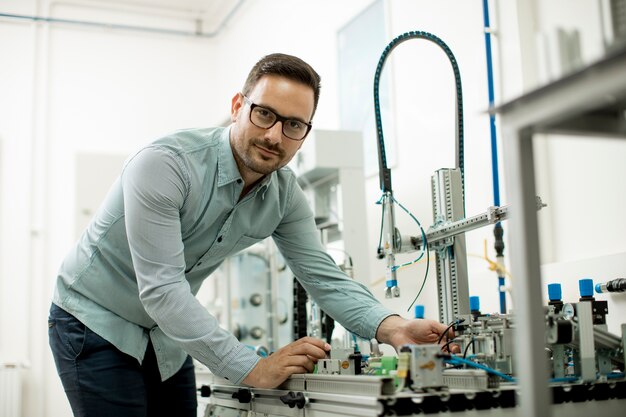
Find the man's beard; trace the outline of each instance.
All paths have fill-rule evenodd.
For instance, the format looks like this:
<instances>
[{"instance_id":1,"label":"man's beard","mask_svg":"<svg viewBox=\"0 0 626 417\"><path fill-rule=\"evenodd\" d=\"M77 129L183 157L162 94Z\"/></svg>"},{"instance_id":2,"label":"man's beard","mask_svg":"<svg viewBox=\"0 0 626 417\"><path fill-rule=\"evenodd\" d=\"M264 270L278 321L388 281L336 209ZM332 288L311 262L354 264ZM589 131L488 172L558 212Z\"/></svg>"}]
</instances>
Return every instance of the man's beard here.
<instances>
[{"instance_id":1,"label":"man's beard","mask_svg":"<svg viewBox=\"0 0 626 417\"><path fill-rule=\"evenodd\" d=\"M287 163L284 162L285 152L276 144L272 145L261 139L252 138L243 153L243 155L239 155L245 167L252 171L263 175L267 175L281 168ZM263 148L279 154L267 159L254 145L258 145Z\"/></svg>"}]
</instances>

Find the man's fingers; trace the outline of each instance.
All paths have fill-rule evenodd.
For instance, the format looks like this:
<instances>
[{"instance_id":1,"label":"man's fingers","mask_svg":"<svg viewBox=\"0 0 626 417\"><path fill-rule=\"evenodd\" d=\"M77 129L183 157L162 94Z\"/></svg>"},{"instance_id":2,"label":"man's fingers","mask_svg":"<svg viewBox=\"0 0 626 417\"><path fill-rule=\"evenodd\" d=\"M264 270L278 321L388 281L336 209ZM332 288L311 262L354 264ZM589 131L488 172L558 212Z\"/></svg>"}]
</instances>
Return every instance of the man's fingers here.
<instances>
[{"instance_id":1,"label":"man's fingers","mask_svg":"<svg viewBox=\"0 0 626 417\"><path fill-rule=\"evenodd\" d=\"M291 375L312 372L319 357L325 357L324 346L324 341L317 341L314 345L305 340L290 344L278 350L268 357L261 359L249 375L244 379L244 383L254 386L264 388L273 388L277 386Z\"/></svg>"},{"instance_id":2,"label":"man's fingers","mask_svg":"<svg viewBox=\"0 0 626 417\"><path fill-rule=\"evenodd\" d=\"M437 327L436 331L439 336L445 332L447 334L443 337L446 338L451 339L455 337L454 328L454 326L450 327L444 324L436 322L433 323L435 323ZM446 331L447 328L447 333Z\"/></svg>"},{"instance_id":3,"label":"man's fingers","mask_svg":"<svg viewBox=\"0 0 626 417\"><path fill-rule=\"evenodd\" d=\"M257 386L276 386L293 374L302 374L314 371L315 364L318 360L326 357L326 353L332 348L327 343L319 339L308 337L304 337L282 348L275 352L267 358L263 360L263 369L259 369L260 373L265 380L260 382ZM271 383L264 382L271 379Z\"/></svg>"},{"instance_id":4,"label":"man's fingers","mask_svg":"<svg viewBox=\"0 0 626 417\"><path fill-rule=\"evenodd\" d=\"M300 366L294 366L296 365L292 366L285 367L285 371L287 372L289 376L295 374L302 374L310 372L306 367Z\"/></svg>"},{"instance_id":5,"label":"man's fingers","mask_svg":"<svg viewBox=\"0 0 626 417\"><path fill-rule=\"evenodd\" d=\"M292 346L290 350L290 354L297 355L305 355L314 358L318 359L322 359L326 357L326 351L317 345L313 345L308 343L303 343Z\"/></svg>"},{"instance_id":6,"label":"man's fingers","mask_svg":"<svg viewBox=\"0 0 626 417\"><path fill-rule=\"evenodd\" d=\"M284 372L293 373L293 368L300 368L299 373L313 372L317 359L304 355L289 353L280 357L274 358L275 364L282 368Z\"/></svg>"},{"instance_id":7,"label":"man's fingers","mask_svg":"<svg viewBox=\"0 0 626 417\"><path fill-rule=\"evenodd\" d=\"M461 350L459 345L454 343L447 343L449 342L443 343L443 342L439 344L442 345L442 349L444 352L455 353L459 353L462 351Z\"/></svg>"},{"instance_id":8,"label":"man's fingers","mask_svg":"<svg viewBox=\"0 0 626 417\"><path fill-rule=\"evenodd\" d=\"M321 349L325 351L330 351L331 347L329 344L324 341L323 340L307 336L299 339L292 343L292 345L308 344L316 346Z\"/></svg>"},{"instance_id":9,"label":"man's fingers","mask_svg":"<svg viewBox=\"0 0 626 417\"><path fill-rule=\"evenodd\" d=\"M315 362L307 356L299 355L294 356L290 356L286 364L288 366L296 366L304 368L309 372L313 372L315 366Z\"/></svg>"},{"instance_id":10,"label":"man's fingers","mask_svg":"<svg viewBox=\"0 0 626 417\"><path fill-rule=\"evenodd\" d=\"M295 346L293 350L292 349L292 354L299 355L308 356L312 358L319 359L324 359L326 356L326 352L316 346L308 345L301 345L299 346Z\"/></svg>"}]
</instances>

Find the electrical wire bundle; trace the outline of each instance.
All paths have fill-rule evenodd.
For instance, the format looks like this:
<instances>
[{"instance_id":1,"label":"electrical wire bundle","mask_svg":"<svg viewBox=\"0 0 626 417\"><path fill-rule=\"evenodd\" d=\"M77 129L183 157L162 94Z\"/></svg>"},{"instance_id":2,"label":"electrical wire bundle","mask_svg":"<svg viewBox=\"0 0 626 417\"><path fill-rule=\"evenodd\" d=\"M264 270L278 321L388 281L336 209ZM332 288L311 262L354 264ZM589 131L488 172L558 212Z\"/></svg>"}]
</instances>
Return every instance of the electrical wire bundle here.
<instances>
[{"instance_id":1,"label":"electrical wire bundle","mask_svg":"<svg viewBox=\"0 0 626 417\"><path fill-rule=\"evenodd\" d=\"M419 291L406 311L410 311L413 306L421 294L426 282L429 270L430 258L427 238L424 230L419 220L392 195L391 196L391 200L395 203L413 219L419 227L423 242L422 249L418 257L411 261L398 265L392 266L392 271L396 271L403 268L414 264L418 262L426 255L426 268L423 281ZM382 208L381 223L378 247L378 252L381 253L382 251L383 226L385 215L385 206L383 203ZM384 194L377 202L376 204L381 204L384 197Z\"/></svg>"}]
</instances>

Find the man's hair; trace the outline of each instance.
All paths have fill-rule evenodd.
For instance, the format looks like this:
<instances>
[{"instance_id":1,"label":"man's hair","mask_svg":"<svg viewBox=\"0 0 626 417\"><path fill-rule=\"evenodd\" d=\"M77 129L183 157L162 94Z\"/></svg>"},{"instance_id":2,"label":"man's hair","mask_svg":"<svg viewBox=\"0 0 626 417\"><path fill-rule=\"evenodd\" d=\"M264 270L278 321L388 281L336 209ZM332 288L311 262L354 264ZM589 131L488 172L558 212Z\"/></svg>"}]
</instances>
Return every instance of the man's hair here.
<instances>
[{"instance_id":1,"label":"man's hair","mask_svg":"<svg viewBox=\"0 0 626 417\"><path fill-rule=\"evenodd\" d=\"M303 84L310 87L314 93L314 105L312 118L316 110L319 98L321 85L320 82L321 78L318 74L311 66L301 59L290 55L278 53L274 53L261 58L254 66L248 75L243 88L242 93L247 96L261 78L266 75L274 75L286 78Z\"/></svg>"}]
</instances>

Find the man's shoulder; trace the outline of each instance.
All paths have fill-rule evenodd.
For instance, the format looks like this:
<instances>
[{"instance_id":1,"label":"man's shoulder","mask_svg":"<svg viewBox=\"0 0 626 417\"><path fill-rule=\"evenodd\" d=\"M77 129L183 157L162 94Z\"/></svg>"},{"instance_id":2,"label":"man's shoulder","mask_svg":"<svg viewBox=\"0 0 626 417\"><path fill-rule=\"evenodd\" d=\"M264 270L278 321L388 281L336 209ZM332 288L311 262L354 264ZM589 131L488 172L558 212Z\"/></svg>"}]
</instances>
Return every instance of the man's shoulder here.
<instances>
[{"instance_id":1,"label":"man's shoulder","mask_svg":"<svg viewBox=\"0 0 626 417\"><path fill-rule=\"evenodd\" d=\"M159 146L168 148L178 153L187 153L212 147L218 146L226 128L222 127L215 127L211 128L194 128L178 130L162 137L152 142L149 146Z\"/></svg>"}]
</instances>

